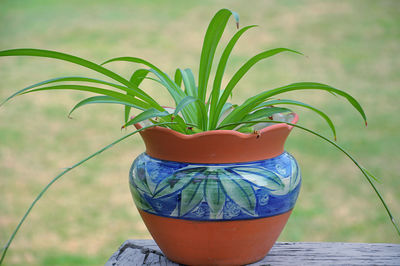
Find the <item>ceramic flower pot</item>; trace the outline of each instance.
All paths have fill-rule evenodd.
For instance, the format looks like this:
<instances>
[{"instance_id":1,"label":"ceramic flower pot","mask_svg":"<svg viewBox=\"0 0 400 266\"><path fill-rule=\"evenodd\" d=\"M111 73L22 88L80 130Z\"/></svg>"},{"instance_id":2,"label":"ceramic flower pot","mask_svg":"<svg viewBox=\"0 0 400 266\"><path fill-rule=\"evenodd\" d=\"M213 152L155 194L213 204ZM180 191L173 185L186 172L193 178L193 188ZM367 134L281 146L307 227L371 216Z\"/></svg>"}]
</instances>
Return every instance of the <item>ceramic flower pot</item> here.
<instances>
[{"instance_id":1,"label":"ceramic flower pot","mask_svg":"<svg viewBox=\"0 0 400 266\"><path fill-rule=\"evenodd\" d=\"M210 131L191 135L184 135L166 128L157 127L144 130L141 134L146 146L146 152L138 156L132 166L130 173L130 187L136 205L148 229L164 254L173 261L189 265L242 265L262 259L272 247L287 221L294 206L299 192L301 181L300 171L296 161L290 154L284 151L284 143L292 128L286 124L275 124L262 129L259 134L245 134L229 130ZM296 124L298 117L294 113L291 122Z\"/></svg>"}]
</instances>

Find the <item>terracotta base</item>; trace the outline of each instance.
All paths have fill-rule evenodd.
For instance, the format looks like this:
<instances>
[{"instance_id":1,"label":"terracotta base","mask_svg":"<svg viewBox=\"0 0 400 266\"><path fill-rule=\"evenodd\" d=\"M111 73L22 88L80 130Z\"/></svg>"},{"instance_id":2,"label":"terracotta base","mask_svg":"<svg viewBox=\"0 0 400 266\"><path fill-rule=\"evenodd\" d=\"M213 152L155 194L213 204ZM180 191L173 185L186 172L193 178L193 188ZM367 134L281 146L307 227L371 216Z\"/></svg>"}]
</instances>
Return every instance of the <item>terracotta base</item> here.
<instances>
[{"instance_id":1,"label":"terracotta base","mask_svg":"<svg viewBox=\"0 0 400 266\"><path fill-rule=\"evenodd\" d=\"M160 248L169 259L178 263L190 265L242 265L258 261L265 257L276 241L284 227L291 213L291 211L275 216L250 220L224 221L195 221L162 217L139 210L142 217L149 231Z\"/></svg>"}]
</instances>

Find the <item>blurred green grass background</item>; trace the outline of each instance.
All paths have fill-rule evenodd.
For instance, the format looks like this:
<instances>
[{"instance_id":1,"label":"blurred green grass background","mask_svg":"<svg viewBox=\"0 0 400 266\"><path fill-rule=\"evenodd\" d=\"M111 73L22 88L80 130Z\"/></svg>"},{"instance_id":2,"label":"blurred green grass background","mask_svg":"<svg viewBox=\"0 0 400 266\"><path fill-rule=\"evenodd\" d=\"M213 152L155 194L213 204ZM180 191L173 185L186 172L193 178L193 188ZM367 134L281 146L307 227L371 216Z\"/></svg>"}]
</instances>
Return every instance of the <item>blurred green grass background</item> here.
<instances>
[{"instance_id":1,"label":"blurred green grass background","mask_svg":"<svg viewBox=\"0 0 400 266\"><path fill-rule=\"evenodd\" d=\"M362 103L369 119L368 128L364 127L361 119L347 103L328 94L304 92L296 94L296 98L321 108L331 114L338 131L338 143L350 150L361 163L383 180L378 186L398 220L400 216L400 167L398 154L400 127L398 118L400 93L400 1L365 1L237 1L219 0L188 1L136 0L98 1L0 0L0 49L32 47L62 51L80 56L99 63L111 57L128 55L141 57L152 62L171 75L176 67L190 67L197 71L202 41L208 22L217 10L224 7L237 11L241 17L241 25L257 24L261 26L248 33L235 48L228 77L248 58L256 53L269 48L286 47L305 52L306 58L285 53L258 64L250 74L241 81L234 94L233 101L239 103L248 97L266 89L298 81L319 81L347 91ZM65 176L44 197L35 208L13 243L6 260L6 265L102 265L126 238L150 238L133 204L127 184L129 166L135 157L145 150L138 136L134 136ZM67 119L68 110L86 94L67 92L49 93L45 92L19 97L0 109L0 244L4 244L31 202L44 185L57 173L124 134L120 129L123 117L123 108L115 106L93 106L77 112L72 120ZM294 130L285 148L298 159L302 169L303 185L297 205L279 241L400 242L376 196L352 163L327 144L298 130ZM44 79L65 75L96 75L74 65L53 60L33 58L0 58L0 101L17 90ZM330 135L327 127L318 116L299 109L300 124ZM145 89L167 106L171 102L166 92L146 81ZM112 69L127 76L136 68L131 64L110 64ZM234 22L229 22L228 32L234 32ZM287 98L295 99L293 94L287 94Z\"/></svg>"}]
</instances>

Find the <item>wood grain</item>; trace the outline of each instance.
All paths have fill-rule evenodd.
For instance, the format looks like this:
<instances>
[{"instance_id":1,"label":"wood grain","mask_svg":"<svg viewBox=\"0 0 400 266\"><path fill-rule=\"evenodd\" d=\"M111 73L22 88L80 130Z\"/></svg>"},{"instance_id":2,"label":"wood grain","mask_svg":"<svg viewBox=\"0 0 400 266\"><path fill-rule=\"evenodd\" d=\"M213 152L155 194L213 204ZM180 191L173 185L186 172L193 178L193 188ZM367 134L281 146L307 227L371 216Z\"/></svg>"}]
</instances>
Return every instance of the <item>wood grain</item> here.
<instances>
[{"instance_id":1,"label":"wood grain","mask_svg":"<svg viewBox=\"0 0 400 266\"><path fill-rule=\"evenodd\" d=\"M294 242L277 242L266 257L258 262L251 264L251 266L272 265L395 265L400 266L400 244L370 243L346 243ZM173 266L180 265L168 260L163 254L153 240L127 240L121 246L110 258L105 265L110 266L154 265Z\"/></svg>"}]
</instances>

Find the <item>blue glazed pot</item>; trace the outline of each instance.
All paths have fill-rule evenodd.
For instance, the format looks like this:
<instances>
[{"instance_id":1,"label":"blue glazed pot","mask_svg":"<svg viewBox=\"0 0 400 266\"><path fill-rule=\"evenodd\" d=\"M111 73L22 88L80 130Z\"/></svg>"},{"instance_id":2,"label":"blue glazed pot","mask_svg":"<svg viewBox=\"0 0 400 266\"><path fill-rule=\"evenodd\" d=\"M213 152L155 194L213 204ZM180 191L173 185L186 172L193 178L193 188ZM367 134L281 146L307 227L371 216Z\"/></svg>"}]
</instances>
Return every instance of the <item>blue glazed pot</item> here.
<instances>
[{"instance_id":1,"label":"blue glazed pot","mask_svg":"<svg viewBox=\"0 0 400 266\"><path fill-rule=\"evenodd\" d=\"M301 181L300 171L296 161L289 153L285 152L274 158L253 162L225 164L203 164L185 163L161 160L153 158L144 153L137 158L132 165L130 172L130 187L136 206L143 211L160 216L190 220L209 221L219 221L253 219L273 216L287 212L294 207L299 192Z\"/></svg>"}]
</instances>

